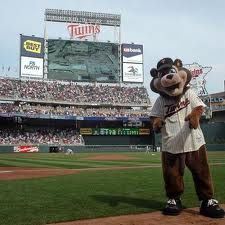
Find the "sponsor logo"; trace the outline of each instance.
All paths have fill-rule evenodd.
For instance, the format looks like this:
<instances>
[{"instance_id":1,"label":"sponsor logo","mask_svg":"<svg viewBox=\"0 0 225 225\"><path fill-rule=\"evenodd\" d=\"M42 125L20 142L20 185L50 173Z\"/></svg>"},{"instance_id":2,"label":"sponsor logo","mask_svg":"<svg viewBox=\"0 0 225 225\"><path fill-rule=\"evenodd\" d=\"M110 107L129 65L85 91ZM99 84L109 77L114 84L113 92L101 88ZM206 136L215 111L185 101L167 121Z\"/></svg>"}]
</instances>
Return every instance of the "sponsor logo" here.
<instances>
[{"instance_id":1,"label":"sponsor logo","mask_svg":"<svg viewBox=\"0 0 225 225\"><path fill-rule=\"evenodd\" d=\"M27 40L23 43L25 44L23 45L25 50L29 52L40 54L41 52L41 42L39 42L31 40Z\"/></svg>"},{"instance_id":2,"label":"sponsor logo","mask_svg":"<svg viewBox=\"0 0 225 225\"><path fill-rule=\"evenodd\" d=\"M150 135L150 129L146 128L140 128L139 131L139 135Z\"/></svg>"},{"instance_id":3,"label":"sponsor logo","mask_svg":"<svg viewBox=\"0 0 225 225\"><path fill-rule=\"evenodd\" d=\"M81 39L86 37L88 36L92 36L98 33L100 33L100 25L87 24L83 25L77 24L71 24L67 26L67 28L69 32L70 37L73 38L77 38Z\"/></svg>"},{"instance_id":4,"label":"sponsor logo","mask_svg":"<svg viewBox=\"0 0 225 225\"><path fill-rule=\"evenodd\" d=\"M129 66L128 68L128 72L133 73L131 74L136 75L138 72L138 68L136 68L133 66Z\"/></svg>"},{"instance_id":5,"label":"sponsor logo","mask_svg":"<svg viewBox=\"0 0 225 225\"><path fill-rule=\"evenodd\" d=\"M28 65L24 65L24 69L31 70L40 70L40 66L37 66L35 63L35 61L30 61Z\"/></svg>"},{"instance_id":6,"label":"sponsor logo","mask_svg":"<svg viewBox=\"0 0 225 225\"><path fill-rule=\"evenodd\" d=\"M195 78L203 74L203 70L204 69L201 68L197 69L191 70L192 77Z\"/></svg>"},{"instance_id":7,"label":"sponsor logo","mask_svg":"<svg viewBox=\"0 0 225 225\"><path fill-rule=\"evenodd\" d=\"M128 52L135 53L141 53L141 49L139 48L133 49L135 48L124 48L124 52L130 53Z\"/></svg>"},{"instance_id":8,"label":"sponsor logo","mask_svg":"<svg viewBox=\"0 0 225 225\"><path fill-rule=\"evenodd\" d=\"M92 128L80 128L80 134L83 135L92 135Z\"/></svg>"},{"instance_id":9,"label":"sponsor logo","mask_svg":"<svg viewBox=\"0 0 225 225\"><path fill-rule=\"evenodd\" d=\"M14 152L39 152L39 148L36 146L14 146Z\"/></svg>"}]
</instances>

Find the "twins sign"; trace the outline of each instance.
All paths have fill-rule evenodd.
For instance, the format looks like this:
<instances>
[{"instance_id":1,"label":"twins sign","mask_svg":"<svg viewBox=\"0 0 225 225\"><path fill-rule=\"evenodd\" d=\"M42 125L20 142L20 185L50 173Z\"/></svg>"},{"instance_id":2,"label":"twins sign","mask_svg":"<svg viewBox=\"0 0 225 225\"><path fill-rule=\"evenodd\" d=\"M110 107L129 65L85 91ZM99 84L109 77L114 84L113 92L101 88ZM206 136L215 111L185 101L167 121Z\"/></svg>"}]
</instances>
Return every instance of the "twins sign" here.
<instances>
[{"instance_id":1,"label":"twins sign","mask_svg":"<svg viewBox=\"0 0 225 225\"><path fill-rule=\"evenodd\" d=\"M94 24L83 24L85 25L79 24L69 24L67 27L67 28L69 32L70 38L77 38L82 39L89 36L93 36L100 32L100 25Z\"/></svg>"},{"instance_id":2,"label":"twins sign","mask_svg":"<svg viewBox=\"0 0 225 225\"><path fill-rule=\"evenodd\" d=\"M190 70L192 75L192 79L190 84L193 89L195 90L199 97L200 96L207 95L208 93L206 89L206 77L208 73L212 70L212 67L208 66L204 66L200 65L197 63L191 63L193 64L188 64L184 65L184 67Z\"/></svg>"}]
</instances>

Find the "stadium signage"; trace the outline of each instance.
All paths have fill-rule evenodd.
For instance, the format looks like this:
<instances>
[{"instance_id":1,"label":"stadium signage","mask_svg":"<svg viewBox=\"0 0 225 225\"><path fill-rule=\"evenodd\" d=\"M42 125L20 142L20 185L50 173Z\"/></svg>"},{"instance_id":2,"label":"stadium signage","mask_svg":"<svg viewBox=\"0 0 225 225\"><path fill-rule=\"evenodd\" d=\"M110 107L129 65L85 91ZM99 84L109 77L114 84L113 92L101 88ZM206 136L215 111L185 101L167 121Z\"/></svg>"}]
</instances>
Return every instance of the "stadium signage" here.
<instances>
[{"instance_id":1,"label":"stadium signage","mask_svg":"<svg viewBox=\"0 0 225 225\"><path fill-rule=\"evenodd\" d=\"M69 34L71 38L77 38L82 39L88 36L92 36L98 34L96 33L100 33L100 25L95 24L87 24L83 25L79 24L69 24L67 27Z\"/></svg>"},{"instance_id":2,"label":"stadium signage","mask_svg":"<svg viewBox=\"0 0 225 225\"><path fill-rule=\"evenodd\" d=\"M21 59L21 76L24 77L35 77L42 78L43 76L43 60L42 58L26 57L22 56Z\"/></svg>"},{"instance_id":3,"label":"stadium signage","mask_svg":"<svg viewBox=\"0 0 225 225\"><path fill-rule=\"evenodd\" d=\"M195 78L203 74L203 69L201 68L197 69L193 69L191 72L193 78Z\"/></svg>"},{"instance_id":4,"label":"stadium signage","mask_svg":"<svg viewBox=\"0 0 225 225\"><path fill-rule=\"evenodd\" d=\"M37 37L33 36L28 36L20 35L20 77L24 77L29 78L27 77L39 78L43 78L44 70L44 38Z\"/></svg>"},{"instance_id":5,"label":"stadium signage","mask_svg":"<svg viewBox=\"0 0 225 225\"><path fill-rule=\"evenodd\" d=\"M26 40L24 43L24 48L26 51L40 54L41 52L41 42L30 40Z\"/></svg>"},{"instance_id":6,"label":"stadium signage","mask_svg":"<svg viewBox=\"0 0 225 225\"><path fill-rule=\"evenodd\" d=\"M40 68L40 66L35 65L35 61L30 61L28 65L24 65L24 69L33 70L39 70Z\"/></svg>"},{"instance_id":7,"label":"stadium signage","mask_svg":"<svg viewBox=\"0 0 225 225\"><path fill-rule=\"evenodd\" d=\"M143 64L126 63L123 63L123 81L126 82L138 82L142 83L144 78L143 71Z\"/></svg>"},{"instance_id":8,"label":"stadium signage","mask_svg":"<svg viewBox=\"0 0 225 225\"><path fill-rule=\"evenodd\" d=\"M83 135L92 135L92 128L81 128L80 130L80 134Z\"/></svg>"},{"instance_id":9,"label":"stadium signage","mask_svg":"<svg viewBox=\"0 0 225 225\"><path fill-rule=\"evenodd\" d=\"M150 129L144 128L81 128L80 130L80 134L83 135L103 136L127 136L144 135L149 135L150 133Z\"/></svg>"},{"instance_id":10,"label":"stadium signage","mask_svg":"<svg viewBox=\"0 0 225 225\"><path fill-rule=\"evenodd\" d=\"M202 100L206 103L210 103L208 102L215 103L220 103L224 102L224 98L222 97L210 97L212 98L208 97L206 98L205 98Z\"/></svg>"},{"instance_id":11,"label":"stadium signage","mask_svg":"<svg viewBox=\"0 0 225 225\"><path fill-rule=\"evenodd\" d=\"M203 75L205 75L212 70L212 67L205 67L201 65L200 65L197 63L191 63L193 64L188 64L184 65L184 67L190 70L192 75L192 78L196 79L197 78Z\"/></svg>"},{"instance_id":12,"label":"stadium signage","mask_svg":"<svg viewBox=\"0 0 225 225\"><path fill-rule=\"evenodd\" d=\"M37 37L33 36L27 36L21 35L20 40L20 55L22 56L38 58L43 58L44 56L44 38Z\"/></svg>"},{"instance_id":13,"label":"stadium signage","mask_svg":"<svg viewBox=\"0 0 225 225\"><path fill-rule=\"evenodd\" d=\"M143 45L131 44L122 44L122 57L123 63L143 63Z\"/></svg>"},{"instance_id":14,"label":"stadium signage","mask_svg":"<svg viewBox=\"0 0 225 225\"><path fill-rule=\"evenodd\" d=\"M192 78L193 78L190 83L191 88L196 92L198 96L203 96L208 94L207 90L206 89L206 77L208 74L212 69L212 67L210 66L203 66L195 62L191 64L185 64L184 67L190 70L191 74L192 74Z\"/></svg>"},{"instance_id":15,"label":"stadium signage","mask_svg":"<svg viewBox=\"0 0 225 225\"><path fill-rule=\"evenodd\" d=\"M124 48L124 52L128 52L129 54L129 52L142 53L141 49L140 48L134 49L136 48Z\"/></svg>"},{"instance_id":16,"label":"stadium signage","mask_svg":"<svg viewBox=\"0 0 225 225\"><path fill-rule=\"evenodd\" d=\"M14 146L14 152L20 152L24 153L29 152L39 152L39 148L36 146Z\"/></svg>"},{"instance_id":17,"label":"stadium signage","mask_svg":"<svg viewBox=\"0 0 225 225\"><path fill-rule=\"evenodd\" d=\"M146 128L140 128L139 131L139 135L150 135L150 129Z\"/></svg>"}]
</instances>

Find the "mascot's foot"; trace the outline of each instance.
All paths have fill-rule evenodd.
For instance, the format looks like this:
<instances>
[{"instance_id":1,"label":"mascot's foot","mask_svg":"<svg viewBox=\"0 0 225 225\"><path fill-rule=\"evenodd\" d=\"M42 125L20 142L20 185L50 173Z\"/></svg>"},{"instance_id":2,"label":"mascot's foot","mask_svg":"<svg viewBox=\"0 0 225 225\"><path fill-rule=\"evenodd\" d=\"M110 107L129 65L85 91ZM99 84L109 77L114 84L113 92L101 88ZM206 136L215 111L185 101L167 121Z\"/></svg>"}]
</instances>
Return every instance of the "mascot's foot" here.
<instances>
[{"instance_id":1,"label":"mascot's foot","mask_svg":"<svg viewBox=\"0 0 225 225\"><path fill-rule=\"evenodd\" d=\"M215 218L223 218L225 213L223 209L218 205L218 201L214 199L210 199L202 201L200 208L200 214L208 217Z\"/></svg>"},{"instance_id":2,"label":"mascot's foot","mask_svg":"<svg viewBox=\"0 0 225 225\"><path fill-rule=\"evenodd\" d=\"M166 204L165 208L163 210L163 214L166 215L176 216L176 215L180 214L180 213L182 210L182 204L180 199L169 199Z\"/></svg>"}]
</instances>

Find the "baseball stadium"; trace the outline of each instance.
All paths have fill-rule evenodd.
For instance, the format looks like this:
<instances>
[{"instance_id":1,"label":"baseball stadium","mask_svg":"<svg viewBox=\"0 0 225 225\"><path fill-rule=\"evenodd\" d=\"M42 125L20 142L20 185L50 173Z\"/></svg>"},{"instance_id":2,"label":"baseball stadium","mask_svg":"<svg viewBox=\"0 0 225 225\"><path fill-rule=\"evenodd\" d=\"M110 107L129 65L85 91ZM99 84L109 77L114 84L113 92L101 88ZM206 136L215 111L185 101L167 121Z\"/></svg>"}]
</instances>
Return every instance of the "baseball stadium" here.
<instances>
[{"instance_id":1,"label":"baseball stadium","mask_svg":"<svg viewBox=\"0 0 225 225\"><path fill-rule=\"evenodd\" d=\"M46 9L44 16L44 37L39 37L29 34L17 35L20 42L19 78L0 77L0 200L1 204L0 217L0 225L43 225L47 224L70 225L106 225L189 224L225 224L224 218L213 219L199 215L199 202L196 195L191 172L187 169L184 176L185 191L182 197L184 211L176 217L162 215L161 211L164 206L165 194L161 158L162 142L161 133L157 133L153 128L153 123L150 119L152 108L154 103L144 82L149 74L144 74L144 46L140 43L121 43L121 15L80 11L53 9ZM198 69L196 65L186 65L192 74L191 88L197 92L198 96L207 107L200 120L215 190L215 197L223 208L225 208L225 102L225 92L209 94L196 80L204 72L204 68ZM68 38L52 37L51 26L63 25L68 32Z\"/></svg>"}]
</instances>

